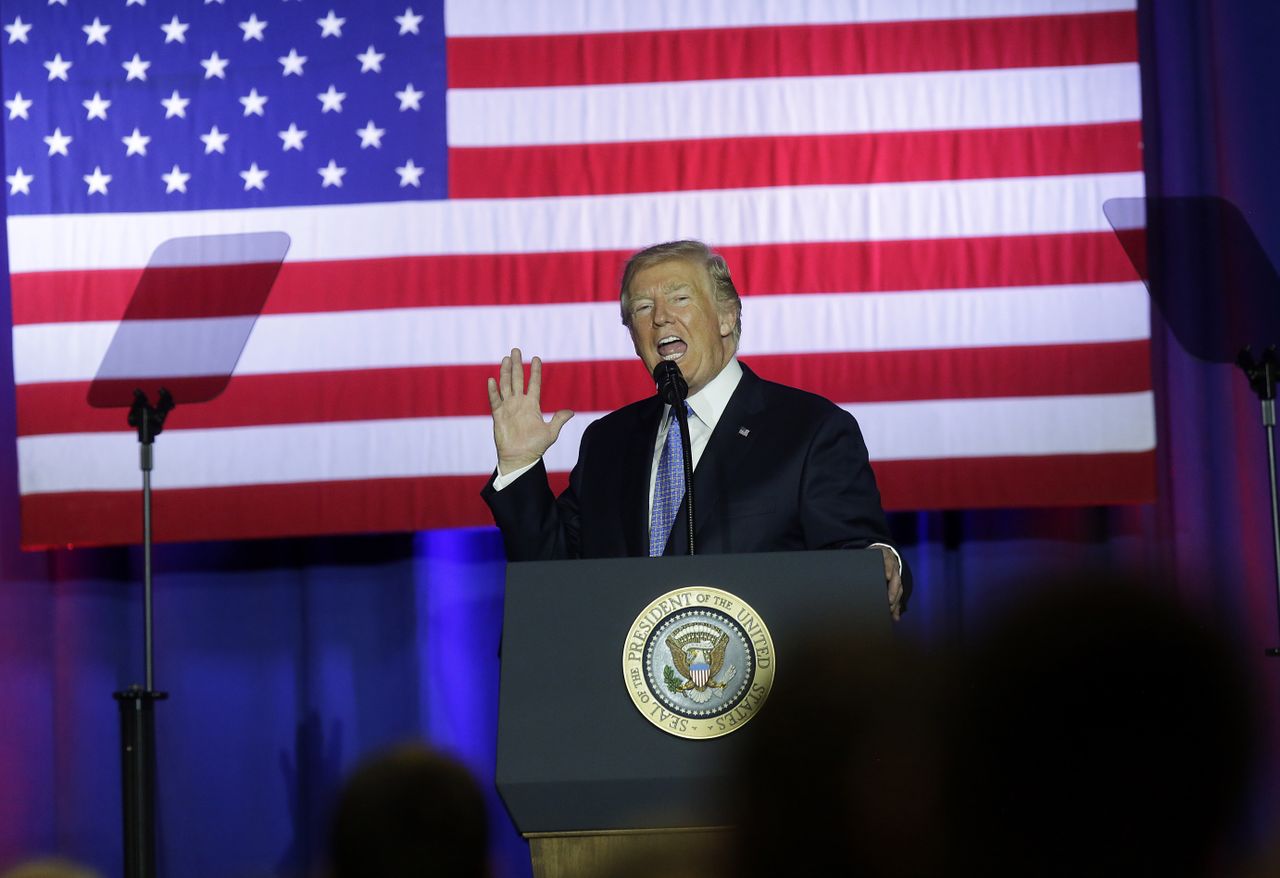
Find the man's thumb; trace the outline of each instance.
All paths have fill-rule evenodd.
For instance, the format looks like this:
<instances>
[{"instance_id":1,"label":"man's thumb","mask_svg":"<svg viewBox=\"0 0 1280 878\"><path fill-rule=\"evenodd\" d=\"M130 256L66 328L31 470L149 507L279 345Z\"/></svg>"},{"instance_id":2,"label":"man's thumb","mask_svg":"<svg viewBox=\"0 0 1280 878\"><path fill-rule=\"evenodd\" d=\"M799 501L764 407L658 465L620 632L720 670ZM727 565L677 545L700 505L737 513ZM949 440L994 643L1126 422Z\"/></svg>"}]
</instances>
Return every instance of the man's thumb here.
<instances>
[{"instance_id":1,"label":"man's thumb","mask_svg":"<svg viewBox=\"0 0 1280 878\"><path fill-rule=\"evenodd\" d=\"M557 439L563 426L574 416L574 411L563 409L554 413L550 425L554 432Z\"/></svg>"}]
</instances>

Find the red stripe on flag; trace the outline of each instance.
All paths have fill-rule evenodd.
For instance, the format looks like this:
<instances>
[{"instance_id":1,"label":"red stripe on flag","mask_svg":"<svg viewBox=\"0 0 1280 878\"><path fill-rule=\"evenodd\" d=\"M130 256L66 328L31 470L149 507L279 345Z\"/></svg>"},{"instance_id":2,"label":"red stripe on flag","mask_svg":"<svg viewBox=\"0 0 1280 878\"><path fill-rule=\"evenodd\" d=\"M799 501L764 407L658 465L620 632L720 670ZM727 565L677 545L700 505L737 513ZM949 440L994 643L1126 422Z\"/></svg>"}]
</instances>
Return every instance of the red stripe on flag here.
<instances>
[{"instance_id":1,"label":"red stripe on flag","mask_svg":"<svg viewBox=\"0 0 1280 878\"><path fill-rule=\"evenodd\" d=\"M1106 454L884 461L874 462L873 466L886 510L983 508L1011 506L1038 507L1148 503L1156 500L1156 459L1153 451Z\"/></svg>"},{"instance_id":2,"label":"red stripe on flag","mask_svg":"<svg viewBox=\"0 0 1280 878\"><path fill-rule=\"evenodd\" d=\"M454 198L492 198L583 195L782 186L853 184L950 179L973 179L1141 171L1141 126L1137 121L1104 124L991 129L836 135L721 138L687 141L662 141L508 147L454 148L449 149L450 196Z\"/></svg>"},{"instance_id":3,"label":"red stripe on flag","mask_svg":"<svg viewBox=\"0 0 1280 878\"><path fill-rule=\"evenodd\" d=\"M835 242L719 247L732 270L742 295L915 290L1130 281L1138 279L1123 250L1110 232L870 242ZM621 270L630 251L591 251L583 252L430 256L284 264L263 311L267 314L330 312L415 307L514 305L587 301L616 301ZM120 319L143 270L35 272L11 277L14 325Z\"/></svg>"},{"instance_id":4,"label":"red stripe on flag","mask_svg":"<svg viewBox=\"0 0 1280 878\"><path fill-rule=\"evenodd\" d=\"M1149 344L1145 341L1046 346L758 356L744 358L762 377L799 387L844 403L908 400L1126 393L1150 389ZM236 376L221 397L207 404L178 407L166 423L170 431L258 425L453 416L486 416L490 413L484 382L498 370L493 366L434 367L246 376ZM551 362L544 366L543 410L610 411L653 393L653 384L638 360L580 363ZM22 435L125 431L125 409L93 409L85 402L88 382L22 385L17 388L18 434Z\"/></svg>"},{"instance_id":5,"label":"red stripe on flag","mask_svg":"<svg viewBox=\"0 0 1280 878\"><path fill-rule=\"evenodd\" d=\"M748 27L608 33L487 37L450 37L447 41L447 78L449 89L581 85L797 76L843 75L1083 65L1137 61L1136 14L1123 11L1090 14L901 22Z\"/></svg>"},{"instance_id":6,"label":"red stripe on flag","mask_svg":"<svg viewBox=\"0 0 1280 878\"><path fill-rule=\"evenodd\" d=\"M492 519L479 496L484 476L461 476L371 480L158 491L154 494L155 538L161 542L423 529L491 524ZM1155 453L1151 452L1016 458L994 458L880 462L874 466L886 509L1091 505L1149 502L1155 498ZM28 549L82 545L132 544L140 540L141 492L89 492L27 495L21 499L22 547ZM568 474L552 473L553 490L560 491Z\"/></svg>"}]
</instances>

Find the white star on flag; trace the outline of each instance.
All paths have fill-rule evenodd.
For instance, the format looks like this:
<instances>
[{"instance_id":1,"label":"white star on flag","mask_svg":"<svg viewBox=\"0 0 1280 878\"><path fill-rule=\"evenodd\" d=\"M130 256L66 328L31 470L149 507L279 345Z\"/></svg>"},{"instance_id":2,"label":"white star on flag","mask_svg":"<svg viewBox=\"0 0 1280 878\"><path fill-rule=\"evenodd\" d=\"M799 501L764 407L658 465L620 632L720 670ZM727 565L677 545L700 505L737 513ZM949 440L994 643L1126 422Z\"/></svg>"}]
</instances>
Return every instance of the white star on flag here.
<instances>
[{"instance_id":1,"label":"white star on flag","mask_svg":"<svg viewBox=\"0 0 1280 878\"><path fill-rule=\"evenodd\" d=\"M106 35L111 29L110 25L102 23L99 17L95 16L93 22L82 27L82 31L87 35L86 45L91 45L97 43L105 46L107 42Z\"/></svg>"},{"instance_id":2,"label":"white star on flag","mask_svg":"<svg viewBox=\"0 0 1280 878\"><path fill-rule=\"evenodd\" d=\"M32 28L32 24L23 22L20 16L17 16L12 24L5 25L4 29L9 35L9 45L17 42L28 43L28 34Z\"/></svg>"},{"instance_id":3,"label":"white star on flag","mask_svg":"<svg viewBox=\"0 0 1280 878\"><path fill-rule=\"evenodd\" d=\"M318 94L317 97L322 103L322 113L331 111L342 112L342 103L346 97L346 93L337 91L334 85L331 84L326 92Z\"/></svg>"},{"instance_id":4,"label":"white star on flag","mask_svg":"<svg viewBox=\"0 0 1280 878\"><path fill-rule=\"evenodd\" d=\"M244 179L244 191L248 191L251 189L265 190L265 179L269 173L267 170L259 168L254 161L248 170L240 172L240 176Z\"/></svg>"},{"instance_id":5,"label":"white star on flag","mask_svg":"<svg viewBox=\"0 0 1280 878\"><path fill-rule=\"evenodd\" d=\"M126 0L126 7L134 5L146 6L146 0Z\"/></svg>"},{"instance_id":6,"label":"white star on flag","mask_svg":"<svg viewBox=\"0 0 1280 878\"><path fill-rule=\"evenodd\" d=\"M229 63L229 59L221 58L215 49L208 59L201 59L200 64L205 68L205 80L215 77L226 80L225 70Z\"/></svg>"},{"instance_id":7,"label":"white star on flag","mask_svg":"<svg viewBox=\"0 0 1280 878\"><path fill-rule=\"evenodd\" d=\"M67 71L72 67L72 62L63 60L60 53L56 53L54 58L49 61L43 62L43 66L48 70L48 82L58 78L63 81L68 81Z\"/></svg>"},{"instance_id":8,"label":"white star on flag","mask_svg":"<svg viewBox=\"0 0 1280 878\"><path fill-rule=\"evenodd\" d=\"M282 56L277 59L283 68L282 76L287 76L292 74L303 75L303 66L307 60L307 56L298 55L296 49L291 48L287 56Z\"/></svg>"},{"instance_id":9,"label":"white star on flag","mask_svg":"<svg viewBox=\"0 0 1280 878\"><path fill-rule=\"evenodd\" d=\"M243 41L255 40L260 41L264 41L264 32L268 22L258 19L255 14L251 14L249 19L238 24L244 33L243 37Z\"/></svg>"},{"instance_id":10,"label":"white star on flag","mask_svg":"<svg viewBox=\"0 0 1280 878\"><path fill-rule=\"evenodd\" d=\"M186 43L185 34L191 25L179 21L178 17L174 15L169 23L159 25L165 34L165 44L172 42Z\"/></svg>"},{"instance_id":11,"label":"white star on flag","mask_svg":"<svg viewBox=\"0 0 1280 878\"><path fill-rule=\"evenodd\" d=\"M336 16L334 11L331 9L325 18L317 19L316 23L321 27L321 38L332 36L337 37L342 37L342 26L346 23L346 18L341 18Z\"/></svg>"},{"instance_id":12,"label":"white star on flag","mask_svg":"<svg viewBox=\"0 0 1280 878\"><path fill-rule=\"evenodd\" d=\"M88 100L82 101L82 106L87 110L87 120L99 119L105 121L107 118L107 110L110 106L112 102L102 98L99 92L95 91L94 95Z\"/></svg>"},{"instance_id":13,"label":"white star on flag","mask_svg":"<svg viewBox=\"0 0 1280 878\"><path fill-rule=\"evenodd\" d=\"M404 166L394 168L400 177L400 187L403 188L411 185L420 188L420 179L426 168L416 166L413 160L409 158Z\"/></svg>"},{"instance_id":14,"label":"white star on flag","mask_svg":"<svg viewBox=\"0 0 1280 878\"><path fill-rule=\"evenodd\" d=\"M373 45L369 45L368 49L363 53L357 55L356 57L361 63L361 73L372 71L381 73L381 63L386 57L385 53L378 53L375 49Z\"/></svg>"},{"instance_id":15,"label":"white star on flag","mask_svg":"<svg viewBox=\"0 0 1280 878\"><path fill-rule=\"evenodd\" d=\"M107 195L107 186L112 179L112 175L104 174L99 166L95 166L93 173L84 175L83 174L82 178L88 186L87 195L97 194Z\"/></svg>"},{"instance_id":16,"label":"white star on flag","mask_svg":"<svg viewBox=\"0 0 1280 878\"><path fill-rule=\"evenodd\" d=\"M10 195L21 194L30 195L29 185L35 179L34 175L24 173L23 169L20 165L13 175L6 176L6 180L10 186Z\"/></svg>"},{"instance_id":17,"label":"white star on flag","mask_svg":"<svg viewBox=\"0 0 1280 878\"><path fill-rule=\"evenodd\" d=\"M18 118L29 119L28 111L34 102L29 99L24 99L20 91L15 93L14 98L4 102L5 106L10 110L9 120Z\"/></svg>"},{"instance_id":18,"label":"white star on flag","mask_svg":"<svg viewBox=\"0 0 1280 878\"><path fill-rule=\"evenodd\" d=\"M361 140L361 149L371 146L379 149L381 145L380 140L385 133L385 129L377 128L370 119L365 127L356 131Z\"/></svg>"},{"instance_id":19,"label":"white star on flag","mask_svg":"<svg viewBox=\"0 0 1280 878\"><path fill-rule=\"evenodd\" d=\"M230 135L224 132L220 132L215 124L208 133L199 135L205 146L205 155L217 152L221 154L226 154L225 145Z\"/></svg>"},{"instance_id":20,"label":"white star on flag","mask_svg":"<svg viewBox=\"0 0 1280 878\"><path fill-rule=\"evenodd\" d=\"M265 104L268 100L267 96L258 94L255 88L251 88L250 94L238 99L240 103L244 106L244 111L243 115L246 117L252 115L265 116L264 109Z\"/></svg>"},{"instance_id":21,"label":"white star on flag","mask_svg":"<svg viewBox=\"0 0 1280 878\"><path fill-rule=\"evenodd\" d=\"M139 129L135 127L130 135L121 139L127 148L126 157L134 155L146 156L146 148L151 139L149 136L142 135Z\"/></svg>"},{"instance_id":22,"label":"white star on flag","mask_svg":"<svg viewBox=\"0 0 1280 878\"><path fill-rule=\"evenodd\" d=\"M415 90L412 83L408 83L404 90L395 92L395 96L400 100L400 111L405 111L411 109L416 111L420 109L420 102L425 93L425 91Z\"/></svg>"},{"instance_id":23,"label":"white star on flag","mask_svg":"<svg viewBox=\"0 0 1280 878\"><path fill-rule=\"evenodd\" d=\"M318 169L318 173L322 176L322 188L327 188L331 186L341 188L342 184L342 179L348 169L337 166L335 161L331 159L327 166Z\"/></svg>"},{"instance_id":24,"label":"white star on flag","mask_svg":"<svg viewBox=\"0 0 1280 878\"><path fill-rule=\"evenodd\" d=\"M191 177L191 173L184 173L177 164L174 164L171 171L161 176L166 185L166 194L170 194L174 192L187 193L186 185Z\"/></svg>"},{"instance_id":25,"label":"white star on flag","mask_svg":"<svg viewBox=\"0 0 1280 878\"><path fill-rule=\"evenodd\" d=\"M65 7L67 6L67 0L48 0L48 6L57 5L61 5Z\"/></svg>"},{"instance_id":26,"label":"white star on flag","mask_svg":"<svg viewBox=\"0 0 1280 878\"><path fill-rule=\"evenodd\" d=\"M405 35L411 33L416 35L419 34L419 26L425 16L415 14L411 7L405 9L404 15L396 16L395 21L400 25L399 35Z\"/></svg>"},{"instance_id":27,"label":"white star on flag","mask_svg":"<svg viewBox=\"0 0 1280 878\"><path fill-rule=\"evenodd\" d=\"M136 80L147 81L147 70L151 66L151 62L142 60L136 51L132 58L121 65L126 71L126 82Z\"/></svg>"},{"instance_id":28,"label":"white star on flag","mask_svg":"<svg viewBox=\"0 0 1280 878\"><path fill-rule=\"evenodd\" d=\"M295 149L299 151L303 150L303 141L308 132L297 128L296 123L291 122L288 129L283 131L278 132L278 136L282 139L283 143L282 150L287 151L291 149Z\"/></svg>"},{"instance_id":29,"label":"white star on flag","mask_svg":"<svg viewBox=\"0 0 1280 878\"><path fill-rule=\"evenodd\" d=\"M182 98L176 88L169 98L160 100L166 111L165 119L167 119L175 116L185 118L186 114L185 112L186 108L190 103L190 99Z\"/></svg>"},{"instance_id":30,"label":"white star on flag","mask_svg":"<svg viewBox=\"0 0 1280 878\"><path fill-rule=\"evenodd\" d=\"M56 127L54 133L41 139L49 146L48 157L57 154L68 156L68 146L73 140L72 136L63 135L59 127Z\"/></svg>"}]
</instances>

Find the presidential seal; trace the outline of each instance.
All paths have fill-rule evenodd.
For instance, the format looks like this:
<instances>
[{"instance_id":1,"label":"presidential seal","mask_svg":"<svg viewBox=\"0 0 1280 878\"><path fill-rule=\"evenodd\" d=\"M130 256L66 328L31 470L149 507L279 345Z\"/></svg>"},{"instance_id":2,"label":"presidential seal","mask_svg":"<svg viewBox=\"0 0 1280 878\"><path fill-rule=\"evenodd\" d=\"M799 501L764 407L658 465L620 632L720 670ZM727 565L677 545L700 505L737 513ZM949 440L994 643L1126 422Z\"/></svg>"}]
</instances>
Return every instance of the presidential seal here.
<instances>
[{"instance_id":1,"label":"presidential seal","mask_svg":"<svg viewBox=\"0 0 1280 878\"><path fill-rule=\"evenodd\" d=\"M753 608L733 594L709 587L689 586L660 596L641 612L629 630L623 653L623 670L628 691L635 706L654 725L671 734L694 739L718 737L737 730L757 713L770 691L774 673L775 655L769 632Z\"/></svg>"}]
</instances>

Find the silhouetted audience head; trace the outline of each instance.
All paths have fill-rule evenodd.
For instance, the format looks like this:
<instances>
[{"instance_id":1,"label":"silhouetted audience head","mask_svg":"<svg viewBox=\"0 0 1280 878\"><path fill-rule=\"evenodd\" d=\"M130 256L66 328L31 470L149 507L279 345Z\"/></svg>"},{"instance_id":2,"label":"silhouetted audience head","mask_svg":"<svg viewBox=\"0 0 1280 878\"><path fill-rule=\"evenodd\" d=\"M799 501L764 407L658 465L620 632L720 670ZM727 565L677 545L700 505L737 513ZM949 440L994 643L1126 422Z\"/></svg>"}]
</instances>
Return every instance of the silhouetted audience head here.
<instances>
[{"instance_id":1,"label":"silhouetted audience head","mask_svg":"<svg viewBox=\"0 0 1280 878\"><path fill-rule=\"evenodd\" d=\"M869 876L943 875L938 787L939 721L933 668L905 643L848 644L848 634L810 637L804 647L780 660L775 687L758 718L744 730L744 748L733 784L740 838L735 860L725 874L752 876L821 874Z\"/></svg>"},{"instance_id":2,"label":"silhouetted audience head","mask_svg":"<svg viewBox=\"0 0 1280 878\"><path fill-rule=\"evenodd\" d=\"M1037 597L1006 615L975 643L949 694L947 808L954 872L990 876L1169 876L1209 874L1215 847L1242 805L1253 748L1251 698L1244 669L1227 644L1192 614L1149 589L1107 575L1036 587Z\"/></svg>"},{"instance_id":3,"label":"silhouetted audience head","mask_svg":"<svg viewBox=\"0 0 1280 878\"><path fill-rule=\"evenodd\" d=\"M454 760L417 743L393 749L366 761L351 775L341 793L334 818L330 849L332 878L404 878L423 876L482 878L487 874L487 819L483 792L467 769Z\"/></svg>"}]
</instances>

